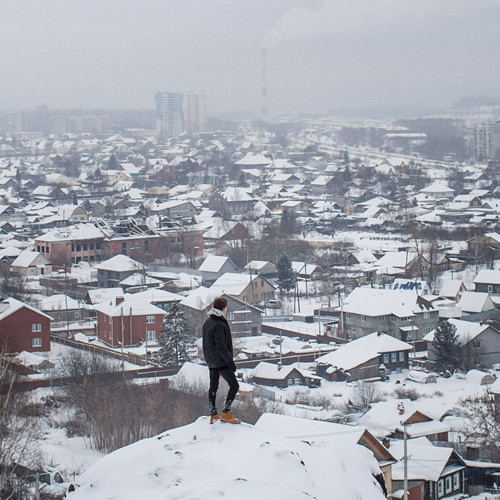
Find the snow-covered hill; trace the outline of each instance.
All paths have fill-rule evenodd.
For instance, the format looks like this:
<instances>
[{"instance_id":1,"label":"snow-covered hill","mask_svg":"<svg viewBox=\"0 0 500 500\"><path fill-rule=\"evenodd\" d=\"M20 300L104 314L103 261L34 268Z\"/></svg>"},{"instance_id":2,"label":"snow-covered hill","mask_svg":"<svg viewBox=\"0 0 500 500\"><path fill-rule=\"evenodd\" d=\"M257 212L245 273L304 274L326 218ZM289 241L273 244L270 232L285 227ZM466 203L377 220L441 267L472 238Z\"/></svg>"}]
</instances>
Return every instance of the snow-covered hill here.
<instances>
[{"instance_id":1,"label":"snow-covered hill","mask_svg":"<svg viewBox=\"0 0 500 500\"><path fill-rule=\"evenodd\" d=\"M79 487L67 496L71 500L127 499L134 500L173 500L231 498L240 500L249 499L298 499L375 500L385 498L379 485L372 475L379 473L378 465L370 451L363 447L351 444L313 443L280 437L260 430L249 424L235 425L220 423L210 425L207 417L201 417L193 423L135 443L107 455L95 464L76 481Z\"/></svg>"}]
</instances>

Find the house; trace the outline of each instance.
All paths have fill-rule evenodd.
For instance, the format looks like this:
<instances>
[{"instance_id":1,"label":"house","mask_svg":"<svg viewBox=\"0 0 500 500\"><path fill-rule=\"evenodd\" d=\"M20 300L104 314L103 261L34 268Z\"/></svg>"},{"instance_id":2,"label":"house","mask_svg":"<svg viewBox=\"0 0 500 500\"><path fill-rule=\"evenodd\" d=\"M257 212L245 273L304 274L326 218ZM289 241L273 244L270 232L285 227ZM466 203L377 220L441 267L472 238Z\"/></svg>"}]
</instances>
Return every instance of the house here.
<instances>
[{"instance_id":1,"label":"house","mask_svg":"<svg viewBox=\"0 0 500 500\"><path fill-rule=\"evenodd\" d=\"M217 211L225 216L229 216L245 214L252 212L253 208L257 201L254 197L249 194L245 188L237 187L229 187L222 192L216 191L210 196L208 205L209 209Z\"/></svg>"},{"instance_id":2,"label":"house","mask_svg":"<svg viewBox=\"0 0 500 500\"><path fill-rule=\"evenodd\" d=\"M273 277L276 273L276 266L272 263L268 261L256 260L251 260L244 268L244 270L251 274L261 275L265 277Z\"/></svg>"},{"instance_id":3,"label":"house","mask_svg":"<svg viewBox=\"0 0 500 500\"><path fill-rule=\"evenodd\" d=\"M54 229L40 236L35 239L36 247L36 251L47 257L53 264L66 265L83 261L93 262L101 260L104 238L105 234L94 224L88 223L65 227L62 229Z\"/></svg>"},{"instance_id":4,"label":"house","mask_svg":"<svg viewBox=\"0 0 500 500\"><path fill-rule=\"evenodd\" d=\"M143 273L136 272L128 276L119 282L118 285L122 287L127 292L131 292L143 290L149 288L155 288L162 285L163 281L151 277Z\"/></svg>"},{"instance_id":5,"label":"house","mask_svg":"<svg viewBox=\"0 0 500 500\"><path fill-rule=\"evenodd\" d=\"M251 304L258 304L274 298L276 288L271 282L261 276L254 276L246 274L232 273L225 273L216 280L211 286L211 290L215 291L220 295L226 294L230 296L234 297L243 302Z\"/></svg>"},{"instance_id":6,"label":"house","mask_svg":"<svg viewBox=\"0 0 500 500\"><path fill-rule=\"evenodd\" d=\"M242 243L248 239L250 235L248 228L240 222L230 221L215 218L212 220L213 224L203 233L203 238L207 248L213 248L220 253L223 251L227 252L233 248L237 248L242 246Z\"/></svg>"},{"instance_id":7,"label":"house","mask_svg":"<svg viewBox=\"0 0 500 500\"><path fill-rule=\"evenodd\" d=\"M229 272L233 273L237 271L236 265L232 261L229 257L225 256L208 255L198 269L201 273L204 282L213 282L224 273Z\"/></svg>"},{"instance_id":8,"label":"house","mask_svg":"<svg viewBox=\"0 0 500 500\"><path fill-rule=\"evenodd\" d=\"M322 269L317 265L313 264L308 264L304 262L298 261L291 261L291 265L294 272L297 277L310 280L319 275Z\"/></svg>"},{"instance_id":9,"label":"house","mask_svg":"<svg viewBox=\"0 0 500 500\"><path fill-rule=\"evenodd\" d=\"M126 278L142 270L145 272L144 266L140 263L125 255L116 255L109 259L100 263L96 267L98 275L97 276L98 286L104 288L113 288L119 286L120 282Z\"/></svg>"},{"instance_id":10,"label":"house","mask_svg":"<svg viewBox=\"0 0 500 500\"><path fill-rule=\"evenodd\" d=\"M408 487L409 493L408 498L438 499L443 498L461 498L465 492L464 472L466 465L463 459L451 448L434 446L425 436L420 438L407 440L407 453L412 459L407 461ZM402 490L404 482L404 445L403 440L391 443L390 451L398 461L392 468L393 491Z\"/></svg>"},{"instance_id":11,"label":"house","mask_svg":"<svg viewBox=\"0 0 500 500\"><path fill-rule=\"evenodd\" d=\"M123 288L119 287L114 288L101 288L88 290L85 300L87 304L109 303L114 303L117 297L123 297L124 293Z\"/></svg>"},{"instance_id":12,"label":"house","mask_svg":"<svg viewBox=\"0 0 500 500\"><path fill-rule=\"evenodd\" d=\"M467 290L462 280L444 279L441 286L439 293L440 296L450 299L456 302L458 302L463 293Z\"/></svg>"},{"instance_id":13,"label":"house","mask_svg":"<svg viewBox=\"0 0 500 500\"><path fill-rule=\"evenodd\" d=\"M456 333L458 340L456 350L460 360L461 368L468 370L473 368L480 369L487 369L500 362L500 353L497 346L500 345L500 332L490 325L456 319L448 319L449 323L456 327ZM422 339L427 343L428 357L429 361L435 361L436 357L432 346L432 342L434 338L435 330L433 330Z\"/></svg>"},{"instance_id":14,"label":"house","mask_svg":"<svg viewBox=\"0 0 500 500\"><path fill-rule=\"evenodd\" d=\"M462 295L458 304L464 314L473 314L494 309L495 307L493 302L488 293L484 292L465 291Z\"/></svg>"},{"instance_id":15,"label":"house","mask_svg":"<svg viewBox=\"0 0 500 500\"><path fill-rule=\"evenodd\" d=\"M12 263L10 269L12 273L24 277L29 277L38 276L51 273L52 271L49 259L39 252L28 250L23 250Z\"/></svg>"},{"instance_id":16,"label":"house","mask_svg":"<svg viewBox=\"0 0 500 500\"><path fill-rule=\"evenodd\" d=\"M479 272L473 281L475 288L475 292L482 292L494 294L500 294L500 270L483 269L479 271Z\"/></svg>"},{"instance_id":17,"label":"house","mask_svg":"<svg viewBox=\"0 0 500 500\"><path fill-rule=\"evenodd\" d=\"M33 370L40 372L41 371L54 369L56 365L54 363L42 356L31 352L23 351L15 356L13 359L15 363L18 363Z\"/></svg>"},{"instance_id":18,"label":"house","mask_svg":"<svg viewBox=\"0 0 500 500\"><path fill-rule=\"evenodd\" d=\"M419 193L429 196L437 200L442 199L449 201L453 199L455 195L455 191L447 186L444 182L436 181L428 186L419 190Z\"/></svg>"},{"instance_id":19,"label":"house","mask_svg":"<svg viewBox=\"0 0 500 500\"><path fill-rule=\"evenodd\" d=\"M226 294L221 294L219 290L215 290L211 288L199 287L191 292L181 300L180 304L189 327L192 332L201 334L201 328L204 322L207 318L214 299L219 296L226 298L228 302L228 309L227 318L234 336L240 337L260 335L262 331L262 317L263 311L260 309Z\"/></svg>"},{"instance_id":20,"label":"house","mask_svg":"<svg viewBox=\"0 0 500 500\"><path fill-rule=\"evenodd\" d=\"M384 370L388 369L392 370L408 368L408 358L413 346L395 338L380 332L375 332L340 346L337 350L316 358L317 374L329 380L340 381L353 381L363 379L377 379L384 376Z\"/></svg>"},{"instance_id":21,"label":"house","mask_svg":"<svg viewBox=\"0 0 500 500\"><path fill-rule=\"evenodd\" d=\"M376 289L369 287L357 287L346 298L343 305L343 318L344 332L351 338L358 338L374 331L381 331L394 336L404 341L412 341L419 340L437 326L439 319L439 310L434 308L432 304L418 295L412 290L399 289L395 290L381 289Z\"/></svg>"},{"instance_id":22,"label":"house","mask_svg":"<svg viewBox=\"0 0 500 500\"><path fill-rule=\"evenodd\" d=\"M164 311L168 311L174 303L178 303L184 298L180 295L164 290L160 288L149 288L149 289L134 293L131 297L132 300L144 300L164 310ZM125 296L126 299L129 296Z\"/></svg>"},{"instance_id":23,"label":"house","mask_svg":"<svg viewBox=\"0 0 500 500\"><path fill-rule=\"evenodd\" d=\"M146 340L149 342L155 342L157 338L161 335L164 316L164 310L146 301L136 300L133 295L125 299L118 297L113 304L100 303L94 306L97 314L97 335L99 340L113 347L138 345Z\"/></svg>"},{"instance_id":24,"label":"house","mask_svg":"<svg viewBox=\"0 0 500 500\"><path fill-rule=\"evenodd\" d=\"M253 383L257 384L282 388L299 385L307 386L311 388L320 386L322 380L308 371L300 368L298 363L280 366L280 365L267 362L260 362L253 370L251 375Z\"/></svg>"},{"instance_id":25,"label":"house","mask_svg":"<svg viewBox=\"0 0 500 500\"><path fill-rule=\"evenodd\" d=\"M376 402L371 404L369 409L359 418L359 424L365 426L377 436L387 442L393 439L403 439L404 433L404 427L407 423L407 435L411 438L415 438L424 436L433 442L442 444L448 442L448 434L451 428L439 420L439 409L430 414L430 411L423 409L418 401L412 401L408 399L396 400L392 400Z\"/></svg>"},{"instance_id":26,"label":"house","mask_svg":"<svg viewBox=\"0 0 500 500\"><path fill-rule=\"evenodd\" d=\"M467 248L469 255L473 256L476 258L487 258L490 260L497 259L500 252L500 234L495 232L490 232L483 235L477 236L467 240Z\"/></svg>"},{"instance_id":27,"label":"house","mask_svg":"<svg viewBox=\"0 0 500 500\"><path fill-rule=\"evenodd\" d=\"M198 210L194 204L190 201L176 200L170 200L170 201L159 203L149 207L149 212L153 215L157 215L166 216L173 219L188 218L192 217L198 214Z\"/></svg>"},{"instance_id":28,"label":"house","mask_svg":"<svg viewBox=\"0 0 500 500\"><path fill-rule=\"evenodd\" d=\"M425 257L413 251L407 250L409 251L394 251L388 252L376 261L374 265L380 275L398 276L411 277L426 274L429 266L429 263Z\"/></svg>"},{"instance_id":29,"label":"house","mask_svg":"<svg viewBox=\"0 0 500 500\"><path fill-rule=\"evenodd\" d=\"M6 342L6 348L9 353L26 351L31 352L39 352L50 351L50 323L52 319L50 316L14 298L4 298L0 302L0 340Z\"/></svg>"},{"instance_id":30,"label":"house","mask_svg":"<svg viewBox=\"0 0 500 500\"><path fill-rule=\"evenodd\" d=\"M38 306L41 311L51 316L54 322L60 322L71 323L85 321L89 316L88 305L74 299L64 294L56 294L50 296L42 297L39 302Z\"/></svg>"}]
</instances>

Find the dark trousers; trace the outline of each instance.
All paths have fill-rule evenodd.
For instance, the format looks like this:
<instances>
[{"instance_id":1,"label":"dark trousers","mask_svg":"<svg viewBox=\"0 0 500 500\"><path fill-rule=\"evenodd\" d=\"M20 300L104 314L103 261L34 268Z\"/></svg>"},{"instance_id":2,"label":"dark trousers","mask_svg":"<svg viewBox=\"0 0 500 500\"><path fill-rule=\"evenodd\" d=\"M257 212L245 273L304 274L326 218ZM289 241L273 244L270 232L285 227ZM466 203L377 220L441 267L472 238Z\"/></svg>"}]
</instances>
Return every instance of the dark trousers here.
<instances>
[{"instance_id":1,"label":"dark trousers","mask_svg":"<svg viewBox=\"0 0 500 500\"><path fill-rule=\"evenodd\" d=\"M229 390L226 399L224 407L224 411L230 410L239 388L239 384L233 371L226 367L221 368L210 368L209 406L210 412L212 414L217 414L216 403L216 396L219 385L219 379L221 375L225 379L229 386Z\"/></svg>"}]
</instances>

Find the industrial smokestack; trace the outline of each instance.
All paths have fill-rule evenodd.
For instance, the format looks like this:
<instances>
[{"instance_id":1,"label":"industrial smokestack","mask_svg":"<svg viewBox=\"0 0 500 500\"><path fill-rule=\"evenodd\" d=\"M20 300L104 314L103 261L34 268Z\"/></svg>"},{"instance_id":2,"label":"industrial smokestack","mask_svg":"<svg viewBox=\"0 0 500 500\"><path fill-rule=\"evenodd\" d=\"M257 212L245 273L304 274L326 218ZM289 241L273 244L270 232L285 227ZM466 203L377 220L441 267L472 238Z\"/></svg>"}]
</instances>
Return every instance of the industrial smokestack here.
<instances>
[{"instance_id":1,"label":"industrial smokestack","mask_svg":"<svg viewBox=\"0 0 500 500\"><path fill-rule=\"evenodd\" d=\"M261 96L262 106L261 113L263 117L268 117L267 89L267 75L266 50L263 46L262 51L262 91Z\"/></svg>"}]
</instances>

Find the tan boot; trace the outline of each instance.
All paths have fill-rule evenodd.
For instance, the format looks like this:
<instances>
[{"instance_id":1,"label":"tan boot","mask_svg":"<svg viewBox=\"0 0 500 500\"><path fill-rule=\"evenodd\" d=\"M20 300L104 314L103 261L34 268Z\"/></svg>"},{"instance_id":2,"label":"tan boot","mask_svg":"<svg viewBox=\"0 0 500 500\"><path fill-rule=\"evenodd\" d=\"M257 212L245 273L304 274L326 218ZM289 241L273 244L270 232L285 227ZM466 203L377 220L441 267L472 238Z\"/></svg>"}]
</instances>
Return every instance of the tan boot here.
<instances>
[{"instance_id":1,"label":"tan boot","mask_svg":"<svg viewBox=\"0 0 500 500\"><path fill-rule=\"evenodd\" d=\"M216 414L212 414L211 416L210 414L210 424L213 424L217 421L221 419L220 415Z\"/></svg>"},{"instance_id":2,"label":"tan boot","mask_svg":"<svg viewBox=\"0 0 500 500\"><path fill-rule=\"evenodd\" d=\"M221 422L223 422L235 424L240 424L241 420L233 416L232 411L230 410L228 411L223 411L221 416L220 418Z\"/></svg>"}]
</instances>

